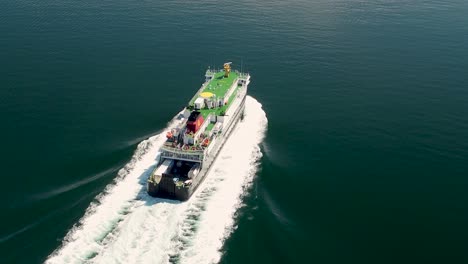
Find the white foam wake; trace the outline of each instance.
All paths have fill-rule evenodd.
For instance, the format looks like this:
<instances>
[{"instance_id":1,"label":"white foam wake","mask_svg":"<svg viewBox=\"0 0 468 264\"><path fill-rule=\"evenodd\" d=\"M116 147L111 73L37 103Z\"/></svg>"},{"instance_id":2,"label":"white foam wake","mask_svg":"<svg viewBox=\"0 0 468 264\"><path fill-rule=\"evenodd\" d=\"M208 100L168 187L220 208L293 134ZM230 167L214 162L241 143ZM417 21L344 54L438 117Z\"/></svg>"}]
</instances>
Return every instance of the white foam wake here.
<instances>
[{"instance_id":1,"label":"white foam wake","mask_svg":"<svg viewBox=\"0 0 468 264\"><path fill-rule=\"evenodd\" d=\"M64 239L63 245L50 256L46 263L81 263L85 262L100 263L213 263L219 261L221 244L233 228L234 214L240 205L245 188L249 186L256 171L256 164L261 155L258 145L263 138L266 128L267 120L259 102L247 96L245 120L239 123L221 151L206 179L189 201L184 203L149 197L144 189L147 175L154 168L159 148L165 139L162 133L140 143L131 162L120 171L116 183L107 188L88 209L85 215ZM169 126L179 121L173 120Z\"/></svg>"}]
</instances>

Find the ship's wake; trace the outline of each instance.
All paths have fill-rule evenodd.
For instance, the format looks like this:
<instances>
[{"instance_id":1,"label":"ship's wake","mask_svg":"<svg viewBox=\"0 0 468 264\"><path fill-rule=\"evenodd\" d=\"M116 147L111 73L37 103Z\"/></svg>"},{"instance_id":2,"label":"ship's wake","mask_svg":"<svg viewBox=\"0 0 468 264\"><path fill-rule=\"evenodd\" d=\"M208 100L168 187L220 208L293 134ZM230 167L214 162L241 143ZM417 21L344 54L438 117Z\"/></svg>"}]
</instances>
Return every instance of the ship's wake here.
<instances>
[{"instance_id":1,"label":"ship's wake","mask_svg":"<svg viewBox=\"0 0 468 264\"><path fill-rule=\"evenodd\" d=\"M180 202L150 197L146 193L146 179L154 168L159 147L163 144L165 138L163 133L143 141L139 145L131 161L120 171L114 183L108 186L104 192L97 197L87 210L84 217L72 228L64 239L61 247L49 256L46 263L215 263L219 261L221 244L234 228L234 214L241 205L244 192L250 185L255 174L261 154L259 147L266 131L267 119L260 103L248 96L246 100L246 115L243 121L239 123L226 143L205 180L188 202ZM179 121L175 118L168 126L173 126Z\"/></svg>"}]
</instances>

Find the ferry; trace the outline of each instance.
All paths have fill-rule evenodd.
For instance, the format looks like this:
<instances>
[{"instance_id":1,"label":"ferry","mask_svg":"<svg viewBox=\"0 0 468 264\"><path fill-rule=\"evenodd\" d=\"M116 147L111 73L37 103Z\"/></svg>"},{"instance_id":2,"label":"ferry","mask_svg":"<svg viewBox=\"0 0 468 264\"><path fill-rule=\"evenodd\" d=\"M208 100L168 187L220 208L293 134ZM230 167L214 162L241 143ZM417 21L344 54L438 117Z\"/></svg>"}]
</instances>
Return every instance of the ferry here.
<instances>
[{"instance_id":1,"label":"ferry","mask_svg":"<svg viewBox=\"0 0 468 264\"><path fill-rule=\"evenodd\" d=\"M158 164L149 177L147 183L147 193L152 196L183 201L187 201L205 179L213 163L227 139L239 121L243 118L247 91L250 80L250 74L231 69L232 62L226 62L220 70L208 69L205 74L205 81L180 115L181 120L177 126L169 128L166 134L166 141L159 150L160 154Z\"/></svg>"}]
</instances>

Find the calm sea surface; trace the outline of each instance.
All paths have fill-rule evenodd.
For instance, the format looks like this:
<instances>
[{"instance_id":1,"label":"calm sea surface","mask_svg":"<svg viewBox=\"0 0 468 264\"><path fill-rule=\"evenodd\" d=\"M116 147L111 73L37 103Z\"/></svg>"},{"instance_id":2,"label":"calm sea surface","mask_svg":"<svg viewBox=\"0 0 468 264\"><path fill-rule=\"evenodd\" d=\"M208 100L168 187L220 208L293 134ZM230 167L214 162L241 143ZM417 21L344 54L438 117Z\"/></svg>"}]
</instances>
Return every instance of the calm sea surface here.
<instances>
[{"instance_id":1,"label":"calm sea surface","mask_svg":"<svg viewBox=\"0 0 468 264\"><path fill-rule=\"evenodd\" d=\"M231 61L249 71L252 77L249 94L263 104L268 120L268 129L261 145L263 156L253 183L235 219L237 228L222 246L221 263L468 263L468 2L463 0L445 1L419 0L305 0L241 1L207 0L136 1L4 0L0 3L0 134L1 141L0 228L0 263L41 263L59 246L66 233L82 216L89 205L115 177L118 170L129 161L139 142L161 131L175 114L182 109L202 82L205 67Z\"/></svg>"}]
</instances>

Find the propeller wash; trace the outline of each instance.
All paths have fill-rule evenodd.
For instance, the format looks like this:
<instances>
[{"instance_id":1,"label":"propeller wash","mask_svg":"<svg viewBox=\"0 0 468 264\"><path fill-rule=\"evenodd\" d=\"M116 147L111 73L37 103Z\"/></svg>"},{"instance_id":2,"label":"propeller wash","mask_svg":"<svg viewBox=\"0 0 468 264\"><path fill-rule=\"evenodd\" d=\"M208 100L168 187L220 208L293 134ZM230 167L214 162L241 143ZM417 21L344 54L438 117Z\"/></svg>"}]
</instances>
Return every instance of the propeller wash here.
<instances>
[{"instance_id":1,"label":"propeller wash","mask_svg":"<svg viewBox=\"0 0 468 264\"><path fill-rule=\"evenodd\" d=\"M45 263L217 263L221 255L220 250L224 241L234 229L234 217L237 210L242 204L242 199L251 183L256 171L261 154L259 145L263 139L267 126L267 118L259 102L245 94L250 77L249 75L230 71L230 64L225 64L224 71L207 71L207 80L191 101L188 107L179 113L168 125L169 132L154 136L140 143L131 161L120 171L115 181L106 188L89 207L84 216L68 233L64 239L61 246L50 255ZM235 90L222 104L217 89L226 89L226 96L231 88ZM200 114L204 121L197 124ZM192 159L198 154L198 160ZM194 112L199 112L194 119ZM238 123L242 116L244 121ZM221 85L229 85L227 89Z\"/></svg>"}]
</instances>

